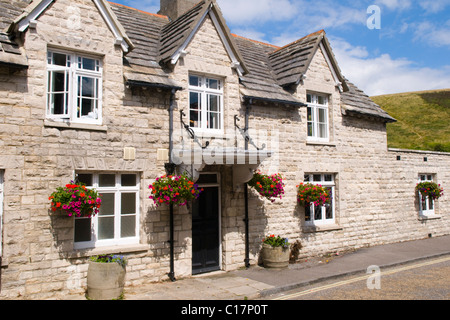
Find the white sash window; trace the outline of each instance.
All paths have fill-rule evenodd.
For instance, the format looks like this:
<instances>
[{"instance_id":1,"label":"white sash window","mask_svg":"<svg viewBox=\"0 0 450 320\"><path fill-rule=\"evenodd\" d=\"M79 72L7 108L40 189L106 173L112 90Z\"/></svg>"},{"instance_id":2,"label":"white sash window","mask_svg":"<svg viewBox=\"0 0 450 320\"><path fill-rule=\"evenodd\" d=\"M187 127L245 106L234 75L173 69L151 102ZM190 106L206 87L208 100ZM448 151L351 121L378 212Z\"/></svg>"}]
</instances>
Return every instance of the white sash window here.
<instances>
[{"instance_id":1,"label":"white sash window","mask_svg":"<svg viewBox=\"0 0 450 320\"><path fill-rule=\"evenodd\" d=\"M54 51L49 51L47 57L47 117L56 120L63 120L82 123L101 124L102 119L102 65L99 59L66 52Z\"/></svg>"}]
</instances>

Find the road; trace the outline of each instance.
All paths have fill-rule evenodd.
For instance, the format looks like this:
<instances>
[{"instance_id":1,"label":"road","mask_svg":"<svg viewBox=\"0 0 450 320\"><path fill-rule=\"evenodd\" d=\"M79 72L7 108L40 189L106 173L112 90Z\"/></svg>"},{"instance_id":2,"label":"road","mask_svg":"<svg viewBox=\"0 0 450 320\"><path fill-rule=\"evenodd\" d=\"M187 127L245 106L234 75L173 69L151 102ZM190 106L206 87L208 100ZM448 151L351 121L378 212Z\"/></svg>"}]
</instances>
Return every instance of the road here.
<instances>
[{"instance_id":1,"label":"road","mask_svg":"<svg viewBox=\"0 0 450 320\"><path fill-rule=\"evenodd\" d=\"M450 300L450 256L443 257L422 261L387 269L372 268L366 275L358 275L337 279L298 289L273 296L272 300Z\"/></svg>"}]
</instances>

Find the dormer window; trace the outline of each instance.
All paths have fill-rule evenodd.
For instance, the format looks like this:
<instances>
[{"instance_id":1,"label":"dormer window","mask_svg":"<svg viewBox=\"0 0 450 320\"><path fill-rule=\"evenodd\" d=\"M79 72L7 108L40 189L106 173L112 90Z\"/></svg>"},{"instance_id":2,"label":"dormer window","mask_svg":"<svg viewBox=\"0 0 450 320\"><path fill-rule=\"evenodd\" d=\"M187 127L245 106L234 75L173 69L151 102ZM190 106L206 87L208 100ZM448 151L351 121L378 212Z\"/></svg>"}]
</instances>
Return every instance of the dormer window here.
<instances>
[{"instance_id":1,"label":"dormer window","mask_svg":"<svg viewBox=\"0 0 450 320\"><path fill-rule=\"evenodd\" d=\"M308 140L317 141L328 141L329 137L329 131L328 108L328 98L326 95L312 94L307 94L307 128Z\"/></svg>"},{"instance_id":2,"label":"dormer window","mask_svg":"<svg viewBox=\"0 0 450 320\"><path fill-rule=\"evenodd\" d=\"M94 58L67 52L49 51L47 57L47 118L58 120L64 120L74 122L84 123L101 124L102 76L102 65L99 59Z\"/></svg>"},{"instance_id":3,"label":"dormer window","mask_svg":"<svg viewBox=\"0 0 450 320\"><path fill-rule=\"evenodd\" d=\"M223 131L223 81L219 79L196 75L189 75L189 125L191 128L205 131L214 130Z\"/></svg>"}]
</instances>

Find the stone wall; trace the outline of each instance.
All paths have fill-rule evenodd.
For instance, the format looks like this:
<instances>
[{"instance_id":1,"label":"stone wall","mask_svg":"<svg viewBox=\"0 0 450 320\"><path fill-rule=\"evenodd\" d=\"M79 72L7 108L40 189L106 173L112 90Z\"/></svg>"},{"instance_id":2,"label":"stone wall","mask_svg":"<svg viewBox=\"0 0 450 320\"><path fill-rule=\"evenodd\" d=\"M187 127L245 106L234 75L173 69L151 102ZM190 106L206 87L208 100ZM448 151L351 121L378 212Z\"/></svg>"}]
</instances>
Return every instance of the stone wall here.
<instances>
[{"instance_id":1,"label":"stone wall","mask_svg":"<svg viewBox=\"0 0 450 320\"><path fill-rule=\"evenodd\" d=\"M5 172L2 288L0 299L37 299L83 297L86 284L87 257L101 253L124 253L128 259L126 286L134 286L167 279L169 268L169 213L166 207L155 207L149 197L148 186L164 172L165 159L157 158L157 150L169 148L169 115L170 93L163 90L125 87L122 72L122 52L91 0L57 0L38 20L37 28L28 30L23 40L29 63L29 70L17 71L0 67L0 169ZM288 237L291 241L300 240L304 247L300 254L305 256L386 243L450 234L449 199L447 194L437 202L437 219L424 220L419 217L417 197L414 188L419 173L435 174L438 182L446 188L450 185L450 154L441 153L386 150L386 124L372 120L341 115L340 95L320 49L312 62L306 78L294 95L304 102L307 91L329 94L330 98L330 141L326 143L310 143L306 136L306 109L263 103L251 106L249 123L252 137L257 145L265 144L276 153L261 166L262 172L283 174L286 185L284 198L271 203L249 189L250 258L253 265L258 262L261 239L268 234L279 234ZM140 176L140 243L125 246L80 250L73 250L73 219L51 215L48 197L57 186L66 185L76 172L134 172ZM77 125L69 126L45 120L46 94L46 60L48 47L98 55L103 60L103 124L96 126ZM189 72L220 77L224 80L224 133L235 134L231 145L243 146L243 139L234 127L234 116L238 115L243 123L245 108L239 97L239 79L209 16L187 48L188 54L173 67L170 76L187 88ZM244 192L243 185L233 185L233 165L208 165L203 170L221 173L221 235L222 269L233 270L243 266L245 257ZM304 227L304 209L296 204L296 185L303 181L304 173L333 173L336 181L336 225L313 229ZM191 276L191 216L187 207L175 210L175 271L178 278ZM181 136L186 145L194 145L180 124L179 110L188 111L188 89L177 92L174 125L176 135ZM79 12L83 29L67 22L72 12ZM124 147L136 148L135 160L124 160ZM218 138L210 147L222 143Z\"/></svg>"}]
</instances>

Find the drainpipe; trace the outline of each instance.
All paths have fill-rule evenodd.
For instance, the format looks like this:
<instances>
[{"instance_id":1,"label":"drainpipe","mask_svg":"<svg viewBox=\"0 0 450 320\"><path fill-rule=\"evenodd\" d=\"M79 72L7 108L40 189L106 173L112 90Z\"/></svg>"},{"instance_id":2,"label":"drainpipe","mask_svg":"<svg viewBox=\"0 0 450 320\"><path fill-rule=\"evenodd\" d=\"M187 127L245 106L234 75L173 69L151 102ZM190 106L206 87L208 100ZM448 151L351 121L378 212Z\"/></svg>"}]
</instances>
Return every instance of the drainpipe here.
<instances>
[{"instance_id":1,"label":"drainpipe","mask_svg":"<svg viewBox=\"0 0 450 320\"><path fill-rule=\"evenodd\" d=\"M250 267L249 250L249 224L248 201L248 183L245 183L244 188L245 210L245 216L244 220L245 224L245 260L244 258L245 267L248 268ZM244 130L248 135L249 125L249 118L250 106L252 103L252 99L250 99L246 106L245 122L245 126ZM248 139L245 139L245 151L248 151Z\"/></svg>"},{"instance_id":2,"label":"drainpipe","mask_svg":"<svg viewBox=\"0 0 450 320\"><path fill-rule=\"evenodd\" d=\"M172 156L173 146L173 141L172 137L173 133L173 119L174 101L175 97L176 89L173 88L171 92L169 112L169 162L165 164L166 174L170 175L174 174L176 166L173 162ZM168 274L169 277L172 282L176 281L174 269L174 210L173 203L170 203L170 231L169 229L170 237L169 241L170 245L170 270Z\"/></svg>"}]
</instances>

